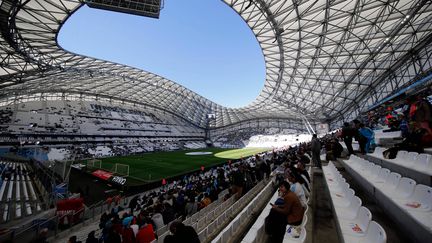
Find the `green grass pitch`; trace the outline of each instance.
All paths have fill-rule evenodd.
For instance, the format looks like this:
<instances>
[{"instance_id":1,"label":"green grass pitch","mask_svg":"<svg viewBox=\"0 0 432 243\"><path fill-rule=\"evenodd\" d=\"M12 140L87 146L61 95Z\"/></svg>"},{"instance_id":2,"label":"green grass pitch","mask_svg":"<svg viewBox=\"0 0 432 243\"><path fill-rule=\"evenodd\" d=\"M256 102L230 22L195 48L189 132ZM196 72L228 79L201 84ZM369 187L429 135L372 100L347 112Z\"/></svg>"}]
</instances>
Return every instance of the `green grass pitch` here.
<instances>
[{"instance_id":1,"label":"green grass pitch","mask_svg":"<svg viewBox=\"0 0 432 243\"><path fill-rule=\"evenodd\" d=\"M258 153L269 150L269 148L252 148L234 149L206 148L208 149L190 150L186 150L170 152L158 152L127 156L104 158L102 158L102 168L104 169L111 170L116 163L119 163L129 165L129 178L137 180L133 184L138 183L138 181L145 182L155 181L186 173L192 171L199 170L201 166L208 167L219 164L225 163L231 159L238 159L242 157L246 157ZM189 152L213 152L209 155L185 155Z\"/></svg>"}]
</instances>

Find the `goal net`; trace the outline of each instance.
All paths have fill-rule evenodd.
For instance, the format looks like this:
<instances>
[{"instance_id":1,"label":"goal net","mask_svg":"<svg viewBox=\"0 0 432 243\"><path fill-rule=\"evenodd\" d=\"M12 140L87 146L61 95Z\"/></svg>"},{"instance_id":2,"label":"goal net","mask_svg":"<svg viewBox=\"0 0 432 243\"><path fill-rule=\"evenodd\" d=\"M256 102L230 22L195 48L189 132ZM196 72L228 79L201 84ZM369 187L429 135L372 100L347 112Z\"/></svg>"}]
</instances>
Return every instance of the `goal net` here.
<instances>
[{"instance_id":1,"label":"goal net","mask_svg":"<svg viewBox=\"0 0 432 243\"><path fill-rule=\"evenodd\" d=\"M99 168L99 169L103 167L101 167L102 165L102 161L100 160L92 159L94 160L90 160L87 162L87 166L93 168Z\"/></svg>"},{"instance_id":2,"label":"goal net","mask_svg":"<svg viewBox=\"0 0 432 243\"><path fill-rule=\"evenodd\" d=\"M115 165L114 172L117 174L125 176L129 176L129 165L117 163Z\"/></svg>"}]
</instances>

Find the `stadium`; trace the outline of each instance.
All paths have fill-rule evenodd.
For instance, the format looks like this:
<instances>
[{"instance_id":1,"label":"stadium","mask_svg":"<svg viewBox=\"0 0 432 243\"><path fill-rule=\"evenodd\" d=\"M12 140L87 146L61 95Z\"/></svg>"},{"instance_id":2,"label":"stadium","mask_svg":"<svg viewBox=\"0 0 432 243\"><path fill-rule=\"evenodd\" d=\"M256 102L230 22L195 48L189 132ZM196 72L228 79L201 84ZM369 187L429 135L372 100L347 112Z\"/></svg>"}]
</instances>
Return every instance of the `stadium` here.
<instances>
[{"instance_id":1,"label":"stadium","mask_svg":"<svg viewBox=\"0 0 432 243\"><path fill-rule=\"evenodd\" d=\"M432 0L396 0L392 1L360 0L347 1L327 0L222 0L223 7L236 14L252 33L263 57L265 72L262 90L251 104L237 108L221 105L162 75L130 66L74 53L61 48L58 39L61 28L84 7L160 21L169 0L0 0L0 242L7 242L263 242L429 242L432 235L432 88Z\"/></svg>"}]
</instances>

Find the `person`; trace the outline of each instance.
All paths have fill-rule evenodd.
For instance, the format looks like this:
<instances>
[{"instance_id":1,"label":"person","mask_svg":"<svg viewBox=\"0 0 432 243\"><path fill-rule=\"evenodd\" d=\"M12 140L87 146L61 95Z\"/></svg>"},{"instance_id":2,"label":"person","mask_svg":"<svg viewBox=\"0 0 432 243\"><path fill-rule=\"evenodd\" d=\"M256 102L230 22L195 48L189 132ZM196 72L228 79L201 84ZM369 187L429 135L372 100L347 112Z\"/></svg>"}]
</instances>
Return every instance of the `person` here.
<instances>
[{"instance_id":1,"label":"person","mask_svg":"<svg viewBox=\"0 0 432 243\"><path fill-rule=\"evenodd\" d=\"M122 243L135 243L136 241L135 233L131 227L131 224L133 220L133 216L129 216L129 217L124 218L122 223L124 227L121 232L122 239Z\"/></svg>"},{"instance_id":2,"label":"person","mask_svg":"<svg viewBox=\"0 0 432 243\"><path fill-rule=\"evenodd\" d=\"M32 240L31 239L31 243L45 243L49 242L47 240L48 228L43 228L39 233L37 237Z\"/></svg>"},{"instance_id":3,"label":"person","mask_svg":"<svg viewBox=\"0 0 432 243\"><path fill-rule=\"evenodd\" d=\"M416 124L418 128L424 129L427 133L427 134L432 135L432 131L430 127L430 124L432 120L432 115L431 106L428 102L427 100L423 99L421 95L419 95L415 98L417 102L413 104L410 108L410 114L412 119Z\"/></svg>"},{"instance_id":4,"label":"person","mask_svg":"<svg viewBox=\"0 0 432 243\"><path fill-rule=\"evenodd\" d=\"M287 181L290 183L290 190L296 194L300 201L303 207L306 208L307 206L307 198L309 195L309 193L299 181L300 177L296 172L292 171L289 170L286 176Z\"/></svg>"},{"instance_id":5,"label":"person","mask_svg":"<svg viewBox=\"0 0 432 243\"><path fill-rule=\"evenodd\" d=\"M342 137L347 148L349 155L354 154L354 151L352 146L352 142L354 135L355 137L356 132L354 128L348 122L344 122L343 128L342 129L342 133L341 137Z\"/></svg>"},{"instance_id":6,"label":"person","mask_svg":"<svg viewBox=\"0 0 432 243\"><path fill-rule=\"evenodd\" d=\"M121 237L117 231L116 231L114 227L110 227L108 230L108 233L106 239L103 241L106 243L121 243Z\"/></svg>"},{"instance_id":7,"label":"person","mask_svg":"<svg viewBox=\"0 0 432 243\"><path fill-rule=\"evenodd\" d=\"M204 197L201 202L202 208L207 207L209 204L210 206L211 200L208 193L206 193L208 192L204 193Z\"/></svg>"},{"instance_id":8,"label":"person","mask_svg":"<svg viewBox=\"0 0 432 243\"><path fill-rule=\"evenodd\" d=\"M142 225L138 232L136 236L136 243L149 243L156 239L155 236L154 229L153 231L153 226L150 219L146 217L145 222L146 223Z\"/></svg>"},{"instance_id":9,"label":"person","mask_svg":"<svg viewBox=\"0 0 432 243\"><path fill-rule=\"evenodd\" d=\"M81 241L77 241L77 236L73 235L75 236L71 236L68 241L68 243L81 243Z\"/></svg>"},{"instance_id":10,"label":"person","mask_svg":"<svg viewBox=\"0 0 432 243\"><path fill-rule=\"evenodd\" d=\"M192 226L188 226L179 221L175 221L170 224L170 231L173 235L169 235L164 239L164 243L178 243L182 242L195 243L200 243L199 237L198 236L195 230Z\"/></svg>"},{"instance_id":11,"label":"person","mask_svg":"<svg viewBox=\"0 0 432 243\"><path fill-rule=\"evenodd\" d=\"M86 243L97 243L99 242L97 238L95 236L95 232L94 230L92 231L88 234L87 240L86 238Z\"/></svg>"},{"instance_id":12,"label":"person","mask_svg":"<svg viewBox=\"0 0 432 243\"><path fill-rule=\"evenodd\" d=\"M283 203L271 204L272 207L268 216L265 221L265 225L266 233L269 234L269 241L272 243L282 243L284 236L286 227L289 223L289 225L297 226L301 224L303 218L304 210L303 206L298 198L295 193L290 190L290 185L287 181L283 181L279 187L279 192L280 196L283 200Z\"/></svg>"},{"instance_id":13,"label":"person","mask_svg":"<svg viewBox=\"0 0 432 243\"><path fill-rule=\"evenodd\" d=\"M364 145L365 146L364 149L365 153L369 153L370 151L371 146L375 143L374 140L374 133L371 128L365 127L366 126L362 123L360 123L359 127L360 125L359 131L362 137L363 136L366 140L366 141Z\"/></svg>"},{"instance_id":14,"label":"person","mask_svg":"<svg viewBox=\"0 0 432 243\"><path fill-rule=\"evenodd\" d=\"M356 118L353 122L355 126L356 131L355 140L358 141L359 146L360 150L360 153L364 154L366 153L366 149L367 138L360 133L360 127L362 123L358 120Z\"/></svg>"},{"instance_id":15,"label":"person","mask_svg":"<svg viewBox=\"0 0 432 243\"><path fill-rule=\"evenodd\" d=\"M196 201L194 196L190 196L187 200L187 202L185 208L185 212L187 217L190 217L197 212L198 206L198 205Z\"/></svg>"},{"instance_id":16,"label":"person","mask_svg":"<svg viewBox=\"0 0 432 243\"><path fill-rule=\"evenodd\" d=\"M400 128L402 138L407 138L409 135L409 125L407 119L406 119L404 114L401 114L399 115L400 119L399 130Z\"/></svg>"},{"instance_id":17,"label":"person","mask_svg":"<svg viewBox=\"0 0 432 243\"><path fill-rule=\"evenodd\" d=\"M312 160L314 164L314 166L321 168L320 154L321 148L321 144L316 134L313 134L313 135L312 139L311 144Z\"/></svg>"},{"instance_id":18,"label":"person","mask_svg":"<svg viewBox=\"0 0 432 243\"><path fill-rule=\"evenodd\" d=\"M245 177L242 166L237 166L239 167L234 168L232 174L231 172L232 177L231 179L232 187L232 191L235 196L235 200L237 200L243 195L243 191L245 184Z\"/></svg>"},{"instance_id":19,"label":"person","mask_svg":"<svg viewBox=\"0 0 432 243\"><path fill-rule=\"evenodd\" d=\"M310 176L308 172L305 168L305 165L303 163L299 162L298 161L296 168L297 172L302 176L307 184L309 189L311 188L310 185L311 181Z\"/></svg>"}]
</instances>

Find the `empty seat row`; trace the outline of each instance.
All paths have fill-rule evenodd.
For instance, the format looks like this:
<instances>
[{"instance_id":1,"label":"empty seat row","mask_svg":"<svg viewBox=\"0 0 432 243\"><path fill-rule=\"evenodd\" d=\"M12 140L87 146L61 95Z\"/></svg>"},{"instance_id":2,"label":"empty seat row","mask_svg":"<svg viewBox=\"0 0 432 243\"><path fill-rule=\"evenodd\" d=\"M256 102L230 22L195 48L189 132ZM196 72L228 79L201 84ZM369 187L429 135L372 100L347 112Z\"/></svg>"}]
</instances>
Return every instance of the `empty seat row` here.
<instances>
[{"instance_id":1,"label":"empty seat row","mask_svg":"<svg viewBox=\"0 0 432 243\"><path fill-rule=\"evenodd\" d=\"M345 243L351 242L380 243L386 242L387 237L385 231L379 224L372 220L372 214L366 207L362 206L362 200L356 196L354 191L346 181L345 179L336 168L331 161L327 166L323 166L323 170L326 182L327 183L335 214L341 233Z\"/></svg>"},{"instance_id":2,"label":"empty seat row","mask_svg":"<svg viewBox=\"0 0 432 243\"><path fill-rule=\"evenodd\" d=\"M432 155L430 154L424 153L410 152L403 150L398 151L395 159L388 159L384 158L383 153L386 149L382 147L376 147L374 153L370 154L369 155L381 160L384 160L388 162L392 163L414 170L424 173L428 175L432 175Z\"/></svg>"},{"instance_id":3,"label":"empty seat row","mask_svg":"<svg viewBox=\"0 0 432 243\"><path fill-rule=\"evenodd\" d=\"M420 226L425 228L432 237L432 187L425 185L416 183L416 181L411 178L403 177L399 174L394 172L361 158L352 155L349 160L344 161L345 165L362 179L366 181L366 189L370 194L375 195L378 193L383 196L386 200L390 201L406 214L413 218Z\"/></svg>"},{"instance_id":4,"label":"empty seat row","mask_svg":"<svg viewBox=\"0 0 432 243\"><path fill-rule=\"evenodd\" d=\"M216 232L221 225L224 225L232 219L236 215L237 215L231 223L220 232L212 242L227 242L238 230L240 225L244 223L251 215L247 213L250 213L256 208L257 202L253 204L248 203L260 192L261 192L266 185L266 180L263 180L256 185L228 208L221 208L222 215L217 218L217 224L213 221L206 227L198 231L201 242L205 242L207 238ZM237 224L233 228L233 223L235 220ZM248 204L251 205L250 207L247 207Z\"/></svg>"},{"instance_id":5,"label":"empty seat row","mask_svg":"<svg viewBox=\"0 0 432 243\"><path fill-rule=\"evenodd\" d=\"M256 190L249 193L244 197L247 204L243 209L242 205L233 204L233 207L237 207L239 211L242 207L242 211L233 215L237 215L218 235L212 242L227 242L232 239L234 235L243 230L246 223L250 219L250 215L251 215L264 203L263 198L267 198L272 192L272 183L271 181L263 188L264 189L257 191L263 187L256 187ZM238 204L244 204L239 199ZM253 199L250 201L248 200Z\"/></svg>"},{"instance_id":6,"label":"empty seat row","mask_svg":"<svg viewBox=\"0 0 432 243\"><path fill-rule=\"evenodd\" d=\"M212 222L217 221L220 223L224 220L227 212L229 213L229 210L225 210L228 208L232 208L234 201L234 196L230 197L227 201L223 201L224 195L228 192L223 192L225 193L220 194L218 200L214 202L209 205L183 221L184 224L192 226L198 233ZM166 236L170 234L169 228L169 224L157 230L157 234L159 237L158 242L163 242Z\"/></svg>"}]
</instances>

